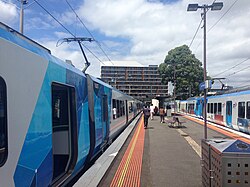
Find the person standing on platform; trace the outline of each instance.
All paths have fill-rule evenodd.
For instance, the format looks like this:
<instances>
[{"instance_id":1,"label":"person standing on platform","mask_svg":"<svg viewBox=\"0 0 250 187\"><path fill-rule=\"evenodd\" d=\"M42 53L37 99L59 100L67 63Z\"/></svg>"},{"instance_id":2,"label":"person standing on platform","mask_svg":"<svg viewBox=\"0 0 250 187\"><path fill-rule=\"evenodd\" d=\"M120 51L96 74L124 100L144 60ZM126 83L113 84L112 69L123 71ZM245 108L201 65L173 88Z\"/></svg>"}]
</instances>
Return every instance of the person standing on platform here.
<instances>
[{"instance_id":1,"label":"person standing on platform","mask_svg":"<svg viewBox=\"0 0 250 187\"><path fill-rule=\"evenodd\" d=\"M158 113L158 108L159 107L155 106L154 111L154 115L157 115Z\"/></svg>"},{"instance_id":2,"label":"person standing on platform","mask_svg":"<svg viewBox=\"0 0 250 187\"><path fill-rule=\"evenodd\" d=\"M115 108L111 109L113 110L113 119L116 119L117 117L117 109Z\"/></svg>"},{"instance_id":3,"label":"person standing on platform","mask_svg":"<svg viewBox=\"0 0 250 187\"><path fill-rule=\"evenodd\" d=\"M148 106L145 106L143 110L144 118L144 128L146 129L148 125L148 119L150 115L150 108L149 110Z\"/></svg>"},{"instance_id":4,"label":"person standing on platform","mask_svg":"<svg viewBox=\"0 0 250 187\"><path fill-rule=\"evenodd\" d=\"M164 123L164 120L165 112L163 107L161 107L159 111L160 117L160 123Z\"/></svg>"},{"instance_id":5,"label":"person standing on platform","mask_svg":"<svg viewBox=\"0 0 250 187\"><path fill-rule=\"evenodd\" d=\"M153 118L154 114L154 108L153 104L151 104L150 109L150 117L152 121L154 117Z\"/></svg>"}]
</instances>

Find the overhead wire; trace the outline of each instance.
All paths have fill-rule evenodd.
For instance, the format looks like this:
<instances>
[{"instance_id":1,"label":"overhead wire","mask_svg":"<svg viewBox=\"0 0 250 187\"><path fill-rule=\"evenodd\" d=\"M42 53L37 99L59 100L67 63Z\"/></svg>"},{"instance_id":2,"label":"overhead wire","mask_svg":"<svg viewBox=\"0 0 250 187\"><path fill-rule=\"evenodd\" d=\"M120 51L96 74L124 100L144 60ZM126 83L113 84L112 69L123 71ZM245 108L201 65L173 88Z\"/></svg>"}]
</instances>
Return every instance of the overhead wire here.
<instances>
[{"instance_id":1,"label":"overhead wire","mask_svg":"<svg viewBox=\"0 0 250 187\"><path fill-rule=\"evenodd\" d=\"M217 76L222 74L234 68L247 61L250 59L250 57L249 57L245 59L239 63L233 66L232 67L225 70L211 77L217 77Z\"/></svg>"},{"instance_id":2,"label":"overhead wire","mask_svg":"<svg viewBox=\"0 0 250 187\"><path fill-rule=\"evenodd\" d=\"M36 0L33 0L47 13L60 25L71 35L75 38L77 37L69 30L57 19L43 6ZM90 49L85 45L82 43L81 43L85 48L86 49L101 63L104 64Z\"/></svg>"},{"instance_id":3,"label":"overhead wire","mask_svg":"<svg viewBox=\"0 0 250 187\"><path fill-rule=\"evenodd\" d=\"M194 35L191 42L190 43L189 48L190 48L199 30L202 22L203 20L202 18L201 20ZM215 3L216 0L214 0L212 4ZM207 9L206 12L208 11ZM196 48L196 50L197 50L197 49Z\"/></svg>"},{"instance_id":4,"label":"overhead wire","mask_svg":"<svg viewBox=\"0 0 250 187\"><path fill-rule=\"evenodd\" d=\"M238 87L242 87L250 85L249 84L250 80L246 80L244 81L240 81L244 83L237 85ZM246 84L247 81L248 84Z\"/></svg>"},{"instance_id":5,"label":"overhead wire","mask_svg":"<svg viewBox=\"0 0 250 187\"><path fill-rule=\"evenodd\" d=\"M224 77L227 78L236 74L250 68L250 65L241 69L226 76Z\"/></svg>"},{"instance_id":6,"label":"overhead wire","mask_svg":"<svg viewBox=\"0 0 250 187\"><path fill-rule=\"evenodd\" d=\"M202 22L203 21L202 18L195 33L193 37L191 43L190 41L189 48L190 48L199 30Z\"/></svg>"},{"instance_id":7,"label":"overhead wire","mask_svg":"<svg viewBox=\"0 0 250 187\"><path fill-rule=\"evenodd\" d=\"M207 34L218 24L221 20L232 8L236 3L238 0L235 0L232 4L222 16L209 28ZM196 51L201 44L201 41L200 41L195 50ZM212 4L216 1L217 0L214 0L214 2Z\"/></svg>"},{"instance_id":8,"label":"overhead wire","mask_svg":"<svg viewBox=\"0 0 250 187\"><path fill-rule=\"evenodd\" d=\"M208 31L208 32L214 28L212 27L215 27L220 21L231 9L236 3L238 0L235 0L233 3L225 13L212 25Z\"/></svg>"},{"instance_id":9,"label":"overhead wire","mask_svg":"<svg viewBox=\"0 0 250 187\"><path fill-rule=\"evenodd\" d=\"M95 40L97 44L103 53L112 64L113 64L111 60L101 46L101 44L97 41L93 35L89 30L85 24L83 22L76 12L68 1L69 0L65 0L68 5L74 13L75 14L77 18L81 23L90 35L94 40L94 42Z\"/></svg>"}]
</instances>

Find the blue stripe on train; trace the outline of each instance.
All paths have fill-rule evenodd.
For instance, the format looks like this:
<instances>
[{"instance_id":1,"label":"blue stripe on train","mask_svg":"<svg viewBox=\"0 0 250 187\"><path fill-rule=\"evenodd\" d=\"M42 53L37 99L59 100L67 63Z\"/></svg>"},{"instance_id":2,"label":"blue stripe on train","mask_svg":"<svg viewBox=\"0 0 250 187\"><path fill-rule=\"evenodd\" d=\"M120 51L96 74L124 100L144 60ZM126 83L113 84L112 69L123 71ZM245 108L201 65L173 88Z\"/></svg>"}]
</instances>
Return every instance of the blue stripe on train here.
<instances>
[{"instance_id":1,"label":"blue stripe on train","mask_svg":"<svg viewBox=\"0 0 250 187\"><path fill-rule=\"evenodd\" d=\"M24 182L28 184L33 184L35 179L36 186L48 186L52 180L53 161L52 160L52 130L51 97L51 83L54 82L67 83L65 84L75 85L77 94L77 103L78 125L78 160L76 169L82 167L88 153L90 144L89 139L88 107L88 103L86 86L86 77L70 71L55 63L50 62L47 70L39 96L32 118L21 152L16 170L14 176L15 186L23 186Z\"/></svg>"}]
</instances>

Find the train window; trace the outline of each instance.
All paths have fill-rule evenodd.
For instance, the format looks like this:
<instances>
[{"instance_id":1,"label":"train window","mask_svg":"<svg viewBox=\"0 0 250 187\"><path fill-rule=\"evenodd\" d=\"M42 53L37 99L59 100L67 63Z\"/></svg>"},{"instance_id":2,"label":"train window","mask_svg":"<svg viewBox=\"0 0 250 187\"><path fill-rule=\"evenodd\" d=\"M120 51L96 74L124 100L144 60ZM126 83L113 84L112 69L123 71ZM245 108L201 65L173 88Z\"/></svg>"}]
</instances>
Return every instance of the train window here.
<instances>
[{"instance_id":1,"label":"train window","mask_svg":"<svg viewBox=\"0 0 250 187\"><path fill-rule=\"evenodd\" d=\"M250 119L250 102L247 102L246 109L246 118L249 119Z\"/></svg>"},{"instance_id":2,"label":"train window","mask_svg":"<svg viewBox=\"0 0 250 187\"><path fill-rule=\"evenodd\" d=\"M214 104L212 103L211 103L211 113L214 113L214 109L213 111L214 108Z\"/></svg>"},{"instance_id":3,"label":"train window","mask_svg":"<svg viewBox=\"0 0 250 187\"><path fill-rule=\"evenodd\" d=\"M222 103L218 103L218 114L221 114L222 110Z\"/></svg>"},{"instance_id":4,"label":"train window","mask_svg":"<svg viewBox=\"0 0 250 187\"><path fill-rule=\"evenodd\" d=\"M214 114L217 114L217 103L214 103Z\"/></svg>"},{"instance_id":5,"label":"train window","mask_svg":"<svg viewBox=\"0 0 250 187\"><path fill-rule=\"evenodd\" d=\"M117 107L116 100L114 99L112 99L112 107L113 119L116 119L117 117Z\"/></svg>"},{"instance_id":6,"label":"train window","mask_svg":"<svg viewBox=\"0 0 250 187\"><path fill-rule=\"evenodd\" d=\"M0 167L3 166L7 159L8 152L7 135L7 96L6 91L7 93L5 81L0 77Z\"/></svg>"},{"instance_id":7,"label":"train window","mask_svg":"<svg viewBox=\"0 0 250 187\"><path fill-rule=\"evenodd\" d=\"M208 103L208 113L211 113L211 103Z\"/></svg>"},{"instance_id":8,"label":"train window","mask_svg":"<svg viewBox=\"0 0 250 187\"><path fill-rule=\"evenodd\" d=\"M53 123L57 126L64 125L69 123L69 113L68 108L69 110L68 101L68 94L67 89L63 90L64 89L56 91L53 91L57 93L58 94L54 94L53 101L53 119Z\"/></svg>"},{"instance_id":9,"label":"train window","mask_svg":"<svg viewBox=\"0 0 250 187\"><path fill-rule=\"evenodd\" d=\"M133 103L129 103L128 111L129 113L133 112Z\"/></svg>"},{"instance_id":10,"label":"train window","mask_svg":"<svg viewBox=\"0 0 250 187\"><path fill-rule=\"evenodd\" d=\"M123 116L125 115L125 106L124 101L120 101L120 115Z\"/></svg>"},{"instance_id":11,"label":"train window","mask_svg":"<svg viewBox=\"0 0 250 187\"><path fill-rule=\"evenodd\" d=\"M238 117L241 118L245 118L245 102L239 102L238 105Z\"/></svg>"}]
</instances>

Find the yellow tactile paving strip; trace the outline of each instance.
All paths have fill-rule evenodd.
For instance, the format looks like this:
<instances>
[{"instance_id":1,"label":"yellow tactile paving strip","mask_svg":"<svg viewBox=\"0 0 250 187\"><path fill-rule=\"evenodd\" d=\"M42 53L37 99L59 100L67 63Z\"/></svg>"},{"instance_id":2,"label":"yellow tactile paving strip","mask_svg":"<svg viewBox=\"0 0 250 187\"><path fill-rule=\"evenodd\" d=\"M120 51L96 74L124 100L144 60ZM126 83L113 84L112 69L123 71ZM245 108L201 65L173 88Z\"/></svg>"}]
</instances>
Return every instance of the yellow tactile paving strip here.
<instances>
[{"instance_id":1,"label":"yellow tactile paving strip","mask_svg":"<svg viewBox=\"0 0 250 187\"><path fill-rule=\"evenodd\" d=\"M232 132L230 132L226 130L220 128L209 124L207 122L207 127L221 133L234 139L237 139L247 143L250 144L250 140L244 137L238 135ZM201 125L204 125L204 122L188 116L182 116L184 117Z\"/></svg>"},{"instance_id":2,"label":"yellow tactile paving strip","mask_svg":"<svg viewBox=\"0 0 250 187\"><path fill-rule=\"evenodd\" d=\"M120 164L112 181L110 186L113 187L139 187L140 185L141 172L144 143L144 137L145 131L143 127L143 117L138 124L136 131L124 155Z\"/></svg>"}]
</instances>

